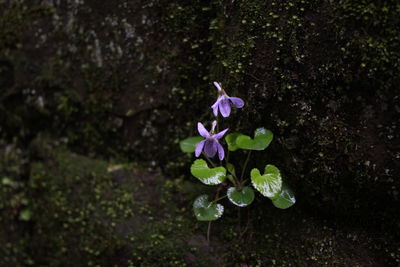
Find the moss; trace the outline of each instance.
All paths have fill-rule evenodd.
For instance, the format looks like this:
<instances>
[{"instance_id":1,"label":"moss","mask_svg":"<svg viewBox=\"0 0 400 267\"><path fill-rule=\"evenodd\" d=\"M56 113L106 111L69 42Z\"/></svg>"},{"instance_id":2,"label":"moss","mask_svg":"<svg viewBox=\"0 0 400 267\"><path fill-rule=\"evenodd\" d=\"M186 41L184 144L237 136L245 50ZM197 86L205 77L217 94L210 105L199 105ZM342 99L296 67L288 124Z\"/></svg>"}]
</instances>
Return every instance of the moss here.
<instances>
[{"instance_id":1,"label":"moss","mask_svg":"<svg viewBox=\"0 0 400 267\"><path fill-rule=\"evenodd\" d=\"M44 162L38 162L31 165L31 178L29 184L31 197L36 200L31 204L32 214L32 219L35 223L32 239L33 243L44 245L34 247L32 253L35 257L35 263L44 266L58 265L62 262L79 266L128 265L133 262L135 267L138 262L150 263L172 262L179 261L179 251L173 252L177 245L175 239L171 239L171 244L160 243L160 238L165 238L162 233L170 235L174 234L177 229L173 229L172 217L165 217L164 210L161 214L157 208L162 197L162 190L156 183L160 184L160 177L154 174L145 174L138 168L132 165L111 165L105 162L91 159L73 154L61 148L55 150L51 156ZM142 244L141 236L145 236L146 243ZM154 249L160 250L158 256L154 254Z\"/></svg>"},{"instance_id":2,"label":"moss","mask_svg":"<svg viewBox=\"0 0 400 267\"><path fill-rule=\"evenodd\" d=\"M70 152L57 142L42 142L39 143L45 146L32 146L36 149L45 149L45 157L30 164L30 178L28 183L15 182L12 178L4 177L2 182L5 187L1 192L2 225L8 225L1 233L2 242L7 245L2 247L2 265L23 266L21 265L59 266L72 264L78 266L186 266L185 255L188 251L186 237L193 235L191 211L184 208L178 208L174 192L176 187L175 183L164 184L164 180L159 174L146 172L140 167L134 164L114 164L78 155ZM14 165L4 154L0 162L5 164L1 174L9 173L9 177L19 177L18 173L12 173L13 167L20 168L18 160ZM29 209L31 216L22 221L19 215ZM19 151L10 151L9 155L15 158Z\"/></svg>"},{"instance_id":3,"label":"moss","mask_svg":"<svg viewBox=\"0 0 400 267\"><path fill-rule=\"evenodd\" d=\"M3 167L0 176L9 175L2 180L1 203L1 223L8 226L1 231L2 239L6 245L1 247L1 264L17 266L27 265L56 266L72 265L81 266L186 266L230 265L237 266L243 263L253 266L275 265L279 266L302 265L323 265L334 266L388 264L394 263L397 257L394 237L387 234L381 234L379 240L369 235L368 231L347 226L345 222L323 221L305 214L299 209L291 209L284 211L274 209L271 204L258 199L256 206L241 210L238 218L237 209L226 201L221 202L226 207L224 217L212 224L210 245L205 239L207 223L196 222L190 208L192 200L205 189L193 181L185 181L181 179L167 180L158 173L150 172L136 164L121 164L90 158L70 152L59 142L41 140L35 142L42 145L32 146L32 152L44 148L45 156L32 161L29 168L30 180L19 180L20 172L14 172L21 167L21 156L16 149L10 150L8 155L2 154ZM28 210L30 214L29 218L19 216ZM261 204L265 209L258 209Z\"/></svg>"}]
</instances>

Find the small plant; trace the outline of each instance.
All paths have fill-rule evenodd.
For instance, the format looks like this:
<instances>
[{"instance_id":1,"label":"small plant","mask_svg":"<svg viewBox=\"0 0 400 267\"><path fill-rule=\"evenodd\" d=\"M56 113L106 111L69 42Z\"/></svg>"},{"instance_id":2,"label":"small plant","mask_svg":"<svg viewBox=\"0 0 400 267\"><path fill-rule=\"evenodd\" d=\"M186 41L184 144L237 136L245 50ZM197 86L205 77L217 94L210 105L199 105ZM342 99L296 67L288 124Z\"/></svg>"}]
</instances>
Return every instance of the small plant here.
<instances>
[{"instance_id":1,"label":"small plant","mask_svg":"<svg viewBox=\"0 0 400 267\"><path fill-rule=\"evenodd\" d=\"M229 130L228 128L218 132L218 125L217 120L213 120L210 131L209 132L200 121L197 125L200 136L186 138L180 142L180 147L183 152L194 153L197 158L201 155L206 159L196 159L190 169L193 176L200 180L204 184L212 186L217 185L225 185L217 190L214 199L210 200L208 195L201 195L194 200L193 209L196 219L200 221L211 221L219 219L223 215L224 207L217 202L226 197L227 197L231 203L239 207L245 207L251 204L255 197L254 188L264 196L270 199L275 207L282 209L290 208L296 201L292 190L284 183L279 169L275 166L269 164L265 165L263 173L257 168L252 169L249 174L245 176L247 166L251 157L252 151L263 151L268 147L273 138L273 133L265 128L259 128L255 130L253 138L247 135L235 132L225 135ZM219 94L217 101L211 107L214 114L217 118L219 113L224 117L228 117L231 112L231 103L237 108L242 108L244 105L244 101L237 97L231 97L227 95L220 83L214 82ZM229 152L234 152L238 150L245 150L241 172L237 172L236 166L229 162ZM225 158L225 151L221 143L224 139L228 148L227 156ZM220 190L227 187L226 194L219 196ZM215 163L212 158L218 156L219 162Z\"/></svg>"}]
</instances>

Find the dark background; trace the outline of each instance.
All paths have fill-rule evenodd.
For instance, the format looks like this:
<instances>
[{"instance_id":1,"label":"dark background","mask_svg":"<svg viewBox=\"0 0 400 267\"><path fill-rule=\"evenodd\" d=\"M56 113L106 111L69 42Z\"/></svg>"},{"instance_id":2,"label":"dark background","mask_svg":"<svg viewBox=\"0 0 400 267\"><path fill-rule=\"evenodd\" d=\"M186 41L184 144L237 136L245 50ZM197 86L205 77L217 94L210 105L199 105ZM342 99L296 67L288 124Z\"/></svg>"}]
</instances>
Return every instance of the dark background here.
<instances>
[{"instance_id":1,"label":"dark background","mask_svg":"<svg viewBox=\"0 0 400 267\"><path fill-rule=\"evenodd\" d=\"M0 266L207 266L211 265L234 266L396 266L400 262L399 245L400 95L400 5L398 1L347 0L337 1L256 1L166 1L162 0L140 1L49 0L45 1L1 0L0 5L0 198ZM278 210L258 194L255 204L239 212L227 202L224 217L214 223L210 245L204 240L207 224L195 221L191 209L193 199L205 189L188 172L193 156L183 154L179 149L179 140L196 134L197 121L207 122L213 118L209 108L217 96L212 81L220 81L229 94L245 99L245 108L232 114L222 125L247 134L262 126L274 131L275 139L265 153L259 153L250 166L259 167L267 163L279 166L286 180L296 192L297 204L288 210Z\"/></svg>"}]
</instances>

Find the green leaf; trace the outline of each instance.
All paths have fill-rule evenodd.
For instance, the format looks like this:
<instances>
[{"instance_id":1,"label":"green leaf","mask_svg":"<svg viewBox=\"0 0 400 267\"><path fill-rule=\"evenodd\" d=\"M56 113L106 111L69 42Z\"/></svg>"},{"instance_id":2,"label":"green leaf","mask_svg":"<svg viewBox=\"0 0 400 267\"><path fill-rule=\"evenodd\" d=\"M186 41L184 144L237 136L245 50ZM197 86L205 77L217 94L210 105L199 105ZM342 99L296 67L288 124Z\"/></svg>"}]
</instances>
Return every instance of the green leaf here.
<instances>
[{"instance_id":1,"label":"green leaf","mask_svg":"<svg viewBox=\"0 0 400 267\"><path fill-rule=\"evenodd\" d=\"M252 139L248 136L244 135L241 135L237 136L236 140L236 144L238 148L252 150L263 150L267 148L271 142L273 138L273 134L271 131L267 130L264 128L259 128L255 130L254 139Z\"/></svg>"},{"instance_id":2,"label":"green leaf","mask_svg":"<svg viewBox=\"0 0 400 267\"><path fill-rule=\"evenodd\" d=\"M254 192L251 188L246 186L241 191L237 191L236 187L232 187L228 188L227 193L228 199L234 204L240 207L244 207L247 206L253 202L254 198Z\"/></svg>"},{"instance_id":3,"label":"green leaf","mask_svg":"<svg viewBox=\"0 0 400 267\"><path fill-rule=\"evenodd\" d=\"M216 185L221 183L225 180L226 176L226 169L223 167L208 168L207 162L201 159L197 159L192 165L191 167L191 171L192 175L199 179L202 182L207 185Z\"/></svg>"},{"instance_id":4,"label":"green leaf","mask_svg":"<svg viewBox=\"0 0 400 267\"><path fill-rule=\"evenodd\" d=\"M180 148L183 152L191 153L195 152L196 145L201 141L205 139L204 138L199 136L195 136L197 137L190 137L183 140L179 142Z\"/></svg>"},{"instance_id":5,"label":"green leaf","mask_svg":"<svg viewBox=\"0 0 400 267\"><path fill-rule=\"evenodd\" d=\"M296 200L293 192L287 185L283 184L281 192L280 192L276 198L272 199L272 202L275 207L282 209L286 209L290 207L295 204Z\"/></svg>"},{"instance_id":6,"label":"green leaf","mask_svg":"<svg viewBox=\"0 0 400 267\"><path fill-rule=\"evenodd\" d=\"M251 172L251 180L254 187L264 196L269 198L273 198L278 195L282 188L282 180L281 175L279 169L272 165L266 165L264 174L262 176L258 169L254 168Z\"/></svg>"},{"instance_id":7,"label":"green leaf","mask_svg":"<svg viewBox=\"0 0 400 267\"><path fill-rule=\"evenodd\" d=\"M242 134L236 133L229 133L229 134L225 136L225 140L228 146L228 150L231 151L235 151L240 148L236 145L236 141L237 137L241 135Z\"/></svg>"},{"instance_id":8,"label":"green leaf","mask_svg":"<svg viewBox=\"0 0 400 267\"><path fill-rule=\"evenodd\" d=\"M193 210L197 220L202 221L211 221L219 219L222 215L224 210L224 207L220 204L215 203L211 202L208 201L208 196L206 195L202 195L195 199L193 206Z\"/></svg>"}]
</instances>

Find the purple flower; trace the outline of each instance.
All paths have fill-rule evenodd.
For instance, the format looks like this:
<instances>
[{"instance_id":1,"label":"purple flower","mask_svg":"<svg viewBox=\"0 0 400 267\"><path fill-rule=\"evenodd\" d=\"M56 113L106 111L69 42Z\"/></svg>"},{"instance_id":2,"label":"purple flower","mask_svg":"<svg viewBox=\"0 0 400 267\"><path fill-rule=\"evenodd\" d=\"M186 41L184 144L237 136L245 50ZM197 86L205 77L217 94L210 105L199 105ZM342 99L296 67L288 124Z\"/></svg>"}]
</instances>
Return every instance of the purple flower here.
<instances>
[{"instance_id":1,"label":"purple flower","mask_svg":"<svg viewBox=\"0 0 400 267\"><path fill-rule=\"evenodd\" d=\"M196 146L195 153L196 157L199 157L204 147L204 150L205 154L209 157L214 157L217 152L220 160L223 160L224 156L224 150L221 144L220 145L218 139L221 139L228 130L229 129L226 129L216 134L214 134L214 130L217 123L216 121L213 121L212 128L210 132L207 131L201 122L198 122L198 131L200 135L206 139L199 142Z\"/></svg>"},{"instance_id":2,"label":"purple flower","mask_svg":"<svg viewBox=\"0 0 400 267\"><path fill-rule=\"evenodd\" d=\"M219 96L217 100L211 107L215 116L218 116L218 109L223 117L227 117L229 116L231 111L231 107L229 101L237 108L241 108L244 106L244 102L241 98L235 97L229 97L221 86L219 82L214 82L213 84L215 85L218 90L219 94Z\"/></svg>"}]
</instances>

